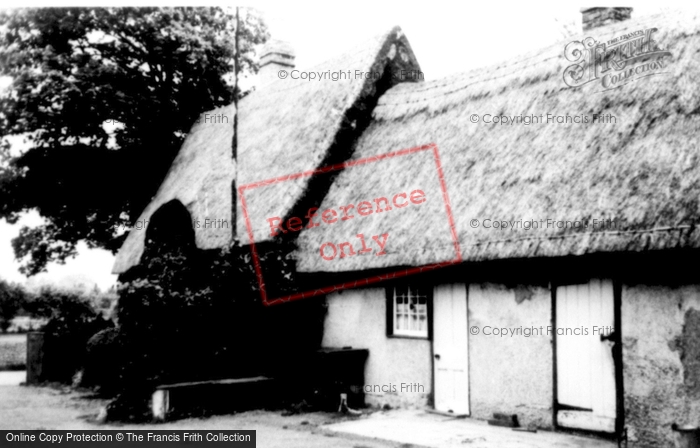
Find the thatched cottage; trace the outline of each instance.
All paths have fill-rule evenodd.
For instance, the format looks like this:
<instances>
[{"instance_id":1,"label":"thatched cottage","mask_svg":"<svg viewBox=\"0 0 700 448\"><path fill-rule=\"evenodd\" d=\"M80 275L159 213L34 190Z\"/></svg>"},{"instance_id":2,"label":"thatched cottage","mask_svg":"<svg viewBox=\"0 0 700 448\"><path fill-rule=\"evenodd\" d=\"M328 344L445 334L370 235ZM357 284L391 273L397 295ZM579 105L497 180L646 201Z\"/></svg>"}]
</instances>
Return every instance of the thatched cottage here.
<instances>
[{"instance_id":1,"label":"thatched cottage","mask_svg":"<svg viewBox=\"0 0 700 448\"><path fill-rule=\"evenodd\" d=\"M231 157L232 127L199 122L193 129L156 197L139 219L146 222L162 205L176 200L194 219L235 217L235 229L194 229L199 249L221 247L235 238L243 244L263 244L280 237L292 242L296 271L305 287L353 283L359 286L327 293L323 346L368 348L364 392L371 405L430 406L440 411L488 419L495 413L516 414L521 424L626 436L640 446L669 446L672 436L671 423L700 425L700 276L695 268L699 248L700 116L700 15L668 14L621 21L630 15L597 8L584 10L584 18L609 23L515 60L430 82L403 78L397 73L420 69L404 36L397 29L317 71L348 67L383 74L373 79L307 82L279 80L245 98L240 105L237 164ZM586 72L651 49L649 39L622 52L601 53L580 65L593 81L572 86L567 44L590 37L610 48L652 30L655 54L627 61L633 68L645 63L649 72L603 79L605 72ZM133 231L118 256L114 272L124 272L139 263L147 233ZM235 186L284 176L290 177L245 192L247 226ZM272 235L269 219L275 217L300 230ZM295 175L350 161L333 172ZM421 146L425 149L383 158L384 154ZM446 267L416 272L412 268L442 264ZM373 200L385 198L383 214ZM368 277L386 281L366 285ZM230 107L212 113L234 114Z\"/></svg>"}]
</instances>

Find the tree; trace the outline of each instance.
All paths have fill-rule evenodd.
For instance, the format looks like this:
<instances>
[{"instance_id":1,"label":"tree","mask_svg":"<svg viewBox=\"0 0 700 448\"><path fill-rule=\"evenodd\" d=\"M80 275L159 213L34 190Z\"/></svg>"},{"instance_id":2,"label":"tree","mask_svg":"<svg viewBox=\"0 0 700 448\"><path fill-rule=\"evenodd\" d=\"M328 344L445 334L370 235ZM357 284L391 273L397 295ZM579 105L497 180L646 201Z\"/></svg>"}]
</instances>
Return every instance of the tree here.
<instances>
[{"instance_id":1,"label":"tree","mask_svg":"<svg viewBox=\"0 0 700 448\"><path fill-rule=\"evenodd\" d=\"M217 8L43 8L14 10L0 13L0 75L12 77L12 85L0 100L0 217L13 224L25 210L36 209L48 222L37 228L23 228L13 243L16 258L25 260L21 272L30 275L43 271L50 261L62 262L75 254L77 241L85 240L89 247L101 247L115 252L125 236L117 230L137 218L158 188L187 133L200 113L233 102L234 90L226 78L233 72L235 56L243 77L257 72L253 48L268 39L266 27L254 10L241 9L238 34L240 55L235 55L236 10ZM31 147L20 155L10 153L8 137L23 136Z\"/></svg>"},{"instance_id":2,"label":"tree","mask_svg":"<svg viewBox=\"0 0 700 448\"><path fill-rule=\"evenodd\" d=\"M24 290L18 285L9 284L5 281L0 279L0 332L5 333L10 326L13 319L23 307L26 299Z\"/></svg>"}]
</instances>

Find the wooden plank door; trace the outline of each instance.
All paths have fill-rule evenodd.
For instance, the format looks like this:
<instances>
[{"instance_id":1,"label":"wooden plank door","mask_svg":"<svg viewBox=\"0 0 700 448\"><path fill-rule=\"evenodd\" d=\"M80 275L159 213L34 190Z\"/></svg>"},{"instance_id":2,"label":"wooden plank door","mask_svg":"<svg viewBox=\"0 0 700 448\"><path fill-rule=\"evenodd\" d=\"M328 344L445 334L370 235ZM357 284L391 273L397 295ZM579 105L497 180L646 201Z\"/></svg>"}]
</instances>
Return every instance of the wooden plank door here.
<instances>
[{"instance_id":1,"label":"wooden plank door","mask_svg":"<svg viewBox=\"0 0 700 448\"><path fill-rule=\"evenodd\" d=\"M467 299L466 285L462 284L437 285L434 292L433 322L434 386L435 409L440 411L458 414L469 414L469 382L468 359L468 332Z\"/></svg>"},{"instance_id":2,"label":"wooden plank door","mask_svg":"<svg viewBox=\"0 0 700 448\"><path fill-rule=\"evenodd\" d=\"M615 322L615 306L612 280L595 279L585 284L559 286L556 290L556 334L557 424L564 427L611 433L616 431L616 375L610 336Z\"/></svg>"}]
</instances>

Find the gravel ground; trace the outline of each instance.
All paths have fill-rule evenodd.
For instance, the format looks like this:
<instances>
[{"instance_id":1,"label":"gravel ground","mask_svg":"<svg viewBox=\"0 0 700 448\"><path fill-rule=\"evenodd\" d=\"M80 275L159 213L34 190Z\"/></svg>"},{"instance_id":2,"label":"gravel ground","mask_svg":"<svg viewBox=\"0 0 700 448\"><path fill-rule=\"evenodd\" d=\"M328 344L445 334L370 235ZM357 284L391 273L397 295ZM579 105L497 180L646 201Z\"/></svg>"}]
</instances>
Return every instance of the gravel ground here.
<instances>
[{"instance_id":1,"label":"gravel ground","mask_svg":"<svg viewBox=\"0 0 700 448\"><path fill-rule=\"evenodd\" d=\"M233 415L214 416L207 418L187 419L159 424L127 425L94 423L101 407L107 404L105 400L95 399L92 395L59 388L15 386L0 386L0 429L22 430L35 429L79 430L94 429L103 430L112 429L161 430L176 429L181 430L252 429L257 430L257 447L262 448L324 448L328 447L349 448L386 448L400 446L395 443L380 441L365 437L349 435L340 435L324 430L321 426L328 423L336 423L348 419L348 417L325 413L309 413L283 417L279 411L251 411Z\"/></svg>"}]
</instances>

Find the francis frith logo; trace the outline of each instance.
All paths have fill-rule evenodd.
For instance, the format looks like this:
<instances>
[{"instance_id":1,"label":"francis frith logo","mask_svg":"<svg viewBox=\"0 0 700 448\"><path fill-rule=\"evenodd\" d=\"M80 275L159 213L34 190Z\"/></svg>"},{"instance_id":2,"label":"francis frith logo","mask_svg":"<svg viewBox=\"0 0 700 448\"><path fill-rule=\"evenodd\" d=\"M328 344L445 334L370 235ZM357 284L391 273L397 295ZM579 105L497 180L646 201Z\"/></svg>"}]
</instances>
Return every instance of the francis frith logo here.
<instances>
[{"instance_id":1,"label":"francis frith logo","mask_svg":"<svg viewBox=\"0 0 700 448\"><path fill-rule=\"evenodd\" d=\"M574 63L565 69L563 75L564 82L571 87L578 87L593 81L599 81L605 90L616 88L635 80L645 77L663 73L666 63L662 59L672 53L659 48L652 35L659 30L656 28L643 29L619 36L606 42L599 42L590 37L569 43L565 48L565 56L567 60Z\"/></svg>"}]
</instances>

